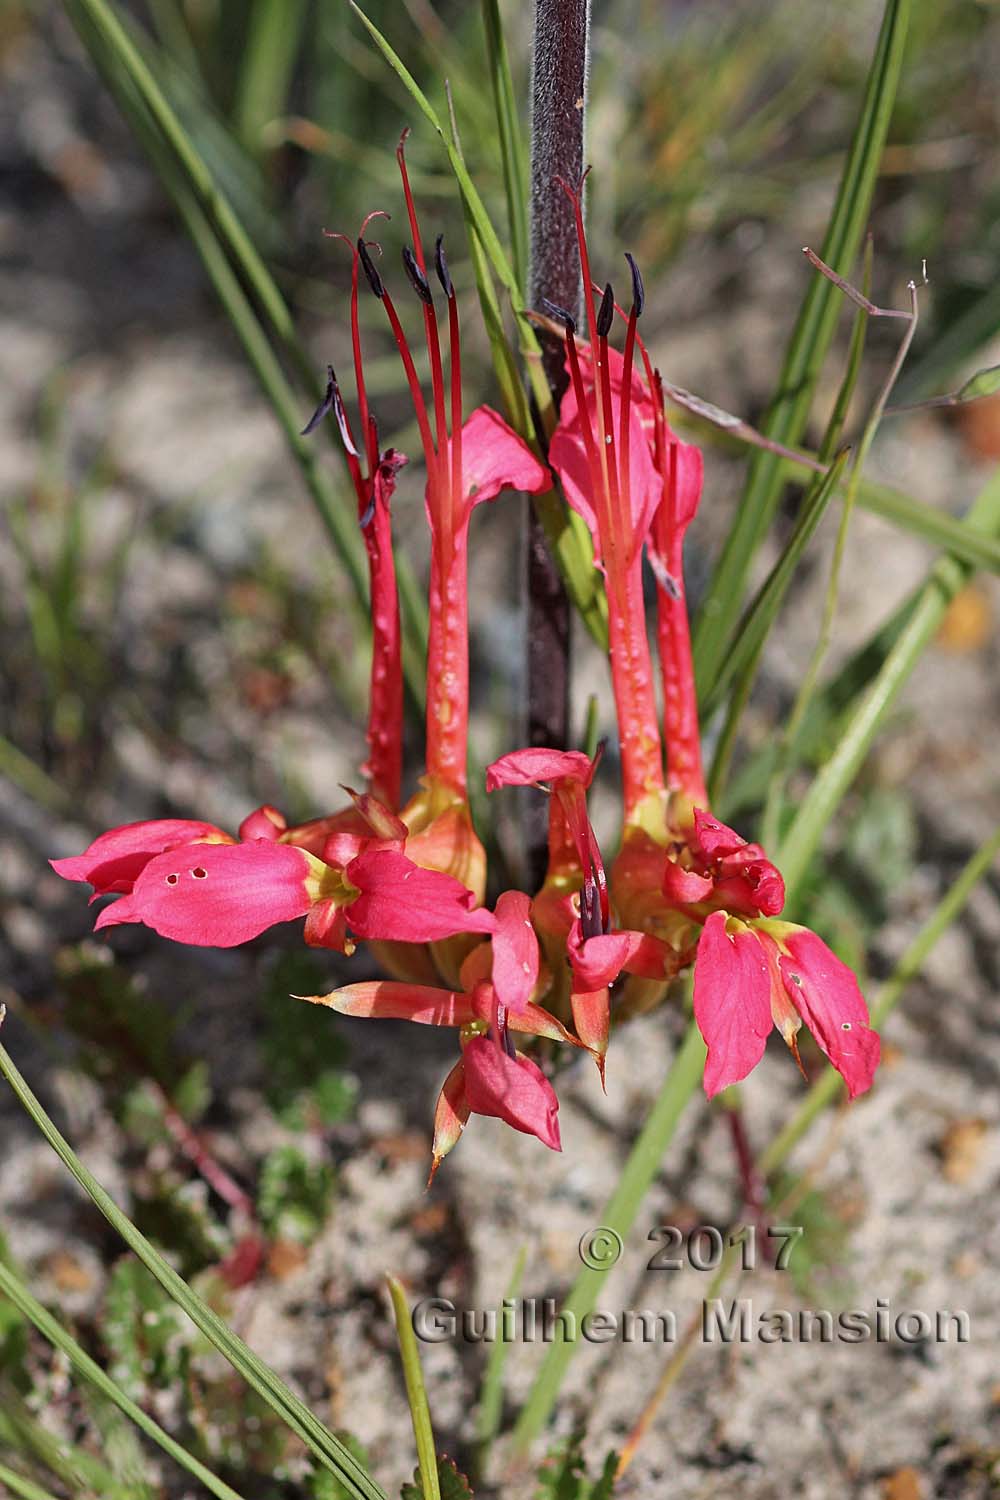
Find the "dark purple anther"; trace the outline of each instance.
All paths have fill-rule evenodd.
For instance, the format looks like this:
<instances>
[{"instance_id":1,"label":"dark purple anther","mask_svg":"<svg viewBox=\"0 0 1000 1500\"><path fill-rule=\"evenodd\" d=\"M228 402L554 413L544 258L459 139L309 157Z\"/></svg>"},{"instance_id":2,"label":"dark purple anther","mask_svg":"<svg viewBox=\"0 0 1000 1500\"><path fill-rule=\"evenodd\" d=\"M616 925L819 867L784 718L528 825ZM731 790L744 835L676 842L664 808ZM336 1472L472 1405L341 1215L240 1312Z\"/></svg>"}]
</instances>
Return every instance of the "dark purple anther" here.
<instances>
[{"instance_id":1,"label":"dark purple anther","mask_svg":"<svg viewBox=\"0 0 1000 1500\"><path fill-rule=\"evenodd\" d=\"M443 234L437 237L435 249L435 266L438 278L447 297L451 299L454 295L454 289L443 248Z\"/></svg>"},{"instance_id":2,"label":"dark purple anther","mask_svg":"<svg viewBox=\"0 0 1000 1500\"><path fill-rule=\"evenodd\" d=\"M603 339L607 337L613 322L615 309L613 288L610 282L606 284L596 321L596 328L598 337Z\"/></svg>"},{"instance_id":3,"label":"dark purple anther","mask_svg":"<svg viewBox=\"0 0 1000 1500\"><path fill-rule=\"evenodd\" d=\"M644 308L645 297L644 286L640 270L633 256L625 251L625 256L630 268L632 279L632 305L637 319L641 316Z\"/></svg>"},{"instance_id":4,"label":"dark purple anther","mask_svg":"<svg viewBox=\"0 0 1000 1500\"><path fill-rule=\"evenodd\" d=\"M359 256L370 286L375 296L381 300L384 296L384 287L382 281L364 241L359 238L358 243Z\"/></svg>"},{"instance_id":5,"label":"dark purple anther","mask_svg":"<svg viewBox=\"0 0 1000 1500\"><path fill-rule=\"evenodd\" d=\"M569 311L547 298L543 297L539 299L542 307L555 319L564 324L567 333L575 335L577 326L575 319Z\"/></svg>"},{"instance_id":6,"label":"dark purple anther","mask_svg":"<svg viewBox=\"0 0 1000 1500\"><path fill-rule=\"evenodd\" d=\"M402 252L402 258L407 275L414 289L422 301L429 306L433 306L433 297L426 276L419 266L409 246L404 246Z\"/></svg>"},{"instance_id":7,"label":"dark purple anther","mask_svg":"<svg viewBox=\"0 0 1000 1500\"><path fill-rule=\"evenodd\" d=\"M335 374L332 366L328 366L328 380L325 395L306 425L299 434L304 437L310 435L328 413L333 409L337 393L337 384Z\"/></svg>"}]
</instances>

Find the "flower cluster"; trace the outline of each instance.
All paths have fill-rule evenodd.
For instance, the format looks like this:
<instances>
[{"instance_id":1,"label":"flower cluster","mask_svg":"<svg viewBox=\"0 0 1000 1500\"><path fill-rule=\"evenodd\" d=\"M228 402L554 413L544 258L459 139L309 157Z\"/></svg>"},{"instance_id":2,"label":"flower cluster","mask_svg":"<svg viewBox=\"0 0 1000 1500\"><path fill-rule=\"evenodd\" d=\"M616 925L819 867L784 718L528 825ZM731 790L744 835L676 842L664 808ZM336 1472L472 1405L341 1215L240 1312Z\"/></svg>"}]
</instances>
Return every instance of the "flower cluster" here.
<instances>
[{"instance_id":1,"label":"flower cluster","mask_svg":"<svg viewBox=\"0 0 1000 1500\"><path fill-rule=\"evenodd\" d=\"M773 1024L798 1057L796 1034L804 1022L855 1095L870 1086L880 1047L854 976L811 931L779 919L785 898L781 875L761 850L712 817L704 787L682 567L683 537L701 496L701 455L674 435L666 422L661 384L637 330L644 303L643 281L629 256L633 295L628 313L616 305L610 284L594 299L578 186L563 185L576 216L589 338L578 341L574 319L552 307L564 329L568 385L546 461L485 405L463 418L458 303L440 237L428 261L406 172L404 137L397 152L412 241L402 260L421 307L432 397L425 399L402 322L366 235L372 214L348 246L352 262L351 325L356 414L353 423L334 370L307 433L330 414L339 428L368 557L373 633L366 786L334 814L291 827L272 806L253 811L234 836L204 821L169 819L127 825L101 834L82 855L52 861L58 874L118 898L98 915L97 929L138 922L180 943L233 947L279 923L303 918L305 942L351 954L358 939L367 942L388 977L305 998L345 1014L455 1027L461 1054L441 1088L434 1123L433 1168L453 1146L472 1113L491 1115L559 1150L558 1102L548 1077L514 1038L545 1038L590 1052L604 1077L614 988L656 1001L676 974L695 963L694 1012L708 1047L705 1086L709 1095L745 1076L760 1060ZM590 529L607 592L611 665L620 740L624 821L622 845L608 878L586 806L596 762L577 750L525 749L503 756L487 771L487 789L542 784L549 792L548 869L540 892L505 891L487 908L486 855L473 826L466 785L468 717L468 536L472 509L508 490L541 494L554 482ZM425 767L414 796L403 802L401 632L392 547L391 499L405 455L382 447L365 384L358 311L361 274L384 310L402 361L423 449L431 549ZM656 579L662 730L641 584L644 555ZM434 278L446 306L447 380ZM608 345L616 313L625 324L623 354Z\"/></svg>"}]
</instances>

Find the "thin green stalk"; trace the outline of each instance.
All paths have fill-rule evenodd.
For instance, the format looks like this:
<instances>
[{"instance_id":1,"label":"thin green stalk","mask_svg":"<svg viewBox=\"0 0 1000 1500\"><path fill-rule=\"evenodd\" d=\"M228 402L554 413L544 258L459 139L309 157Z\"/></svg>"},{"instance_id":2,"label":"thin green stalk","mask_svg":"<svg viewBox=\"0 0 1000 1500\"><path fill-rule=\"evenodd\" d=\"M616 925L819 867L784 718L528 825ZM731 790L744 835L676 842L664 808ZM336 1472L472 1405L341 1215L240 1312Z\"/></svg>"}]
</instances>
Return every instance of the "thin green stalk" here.
<instances>
[{"instance_id":1,"label":"thin green stalk","mask_svg":"<svg viewBox=\"0 0 1000 1500\"><path fill-rule=\"evenodd\" d=\"M244 1500L240 1494L216 1476L176 1441L120 1388L80 1346L65 1329L32 1294L8 1265L0 1260L0 1294L5 1296L27 1317L49 1342L66 1356L73 1368L122 1411L141 1431L198 1480L219 1500Z\"/></svg>"},{"instance_id":2,"label":"thin green stalk","mask_svg":"<svg viewBox=\"0 0 1000 1500\"><path fill-rule=\"evenodd\" d=\"M942 620L950 602L972 574L971 566L948 554L938 561L921 591L905 625L871 685L854 710L833 753L810 786L775 858L790 894L798 886L820 842L826 826L860 768L876 734ZM994 536L1000 531L1000 473L999 469L971 508L966 525Z\"/></svg>"},{"instance_id":3,"label":"thin green stalk","mask_svg":"<svg viewBox=\"0 0 1000 1500\"><path fill-rule=\"evenodd\" d=\"M132 1223L75 1154L28 1085L4 1047L0 1043L0 1070L34 1123L91 1200L172 1299L178 1304L214 1347L302 1441L324 1467L335 1473L355 1500L387 1500L382 1490L352 1454L275 1374L186 1283Z\"/></svg>"},{"instance_id":4,"label":"thin green stalk","mask_svg":"<svg viewBox=\"0 0 1000 1500\"><path fill-rule=\"evenodd\" d=\"M11 742L0 735L0 775L22 789L41 806L54 813L63 814L72 809L72 800L64 789L28 756Z\"/></svg>"},{"instance_id":5,"label":"thin green stalk","mask_svg":"<svg viewBox=\"0 0 1000 1500\"><path fill-rule=\"evenodd\" d=\"M615 1189L600 1216L600 1222L626 1240L643 1200L661 1164L663 1156L685 1106L701 1081L705 1058L705 1047L695 1022L691 1021L660 1093L628 1157ZM550 1345L515 1426L513 1437L515 1451L523 1453L543 1428L551 1412L569 1364L580 1340L558 1338ZM560 1309L577 1322L593 1309L604 1284L604 1272L583 1267Z\"/></svg>"},{"instance_id":6,"label":"thin green stalk","mask_svg":"<svg viewBox=\"0 0 1000 1500\"><path fill-rule=\"evenodd\" d=\"M882 985L872 1006L872 1022L877 1027L883 1024L910 982L918 976L936 942L958 916L972 891L1000 854L1000 829L997 829L975 852L901 957L889 979ZM810 1089L796 1112L761 1155L757 1164L761 1171L769 1175L781 1164L818 1115L836 1097L841 1086L840 1076L832 1067L828 1067Z\"/></svg>"},{"instance_id":7,"label":"thin green stalk","mask_svg":"<svg viewBox=\"0 0 1000 1500\"><path fill-rule=\"evenodd\" d=\"M778 840L784 805L784 791L789 770L795 756L800 733L814 695L821 671L831 643L839 595L840 576L861 475L880 425L889 396L895 384L915 335L918 318L917 287L911 281L911 315L888 375L873 406L854 457L844 499L825 596L819 634L780 740L777 761L771 780L761 822L761 840L766 847L774 847ZM884 315L882 310L870 305L861 307L855 330L859 345L865 335L861 317Z\"/></svg>"},{"instance_id":8,"label":"thin green stalk","mask_svg":"<svg viewBox=\"0 0 1000 1500\"><path fill-rule=\"evenodd\" d=\"M968 529L964 521L932 506L921 503L892 487L869 480L862 480L859 489L859 503L870 513L881 517L899 528L937 547L947 550L976 567L1000 574L1000 539L984 536Z\"/></svg>"},{"instance_id":9,"label":"thin green stalk","mask_svg":"<svg viewBox=\"0 0 1000 1500\"><path fill-rule=\"evenodd\" d=\"M759 655L778 613L799 562L837 492L850 452L846 449L835 458L825 475L815 477L806 494L794 528L780 555L743 616L729 653L719 664L718 674L704 692L702 713L707 718L719 704L728 686L751 666Z\"/></svg>"},{"instance_id":10,"label":"thin green stalk","mask_svg":"<svg viewBox=\"0 0 1000 1500\"><path fill-rule=\"evenodd\" d=\"M424 1500L441 1500L435 1442L416 1338L402 1284L394 1276L387 1274L386 1281L392 1301L409 1408L412 1421Z\"/></svg>"},{"instance_id":11,"label":"thin green stalk","mask_svg":"<svg viewBox=\"0 0 1000 1500\"><path fill-rule=\"evenodd\" d=\"M4 1464L0 1463L0 1485L4 1485L20 1500L60 1500L52 1494L24 1476L11 1469Z\"/></svg>"},{"instance_id":12,"label":"thin green stalk","mask_svg":"<svg viewBox=\"0 0 1000 1500\"><path fill-rule=\"evenodd\" d=\"M243 142L254 155L260 155L263 128L278 115L285 113L290 81L300 44L307 11L304 0L253 0L246 22L246 40L240 72L234 113L237 129Z\"/></svg>"},{"instance_id":13,"label":"thin green stalk","mask_svg":"<svg viewBox=\"0 0 1000 1500\"><path fill-rule=\"evenodd\" d=\"M503 1378L511 1343L500 1336L491 1344L482 1383L475 1426L475 1459L473 1480L485 1472L492 1446L500 1427L503 1408ZM504 1303L511 1303L518 1295L527 1259L527 1248L522 1246L517 1253L511 1277L504 1295Z\"/></svg>"},{"instance_id":14,"label":"thin green stalk","mask_svg":"<svg viewBox=\"0 0 1000 1500\"><path fill-rule=\"evenodd\" d=\"M824 260L842 274L849 274L862 237L897 90L910 11L910 0L888 0L868 77L863 105L838 190L821 253ZM693 644L699 697L716 674L741 608L746 578L756 551L772 521L780 498L785 462L773 453L761 452L752 458L744 493L700 613ZM786 354L778 390L763 428L768 437L786 445L795 445L804 431L813 396L835 329L839 308L836 290L829 283L813 280L808 287Z\"/></svg>"},{"instance_id":15,"label":"thin green stalk","mask_svg":"<svg viewBox=\"0 0 1000 1500\"><path fill-rule=\"evenodd\" d=\"M524 145L498 0L482 0L483 21L487 42L487 50L500 144L513 269L519 285L526 285L528 274L528 228L527 215L528 187Z\"/></svg>"}]
</instances>

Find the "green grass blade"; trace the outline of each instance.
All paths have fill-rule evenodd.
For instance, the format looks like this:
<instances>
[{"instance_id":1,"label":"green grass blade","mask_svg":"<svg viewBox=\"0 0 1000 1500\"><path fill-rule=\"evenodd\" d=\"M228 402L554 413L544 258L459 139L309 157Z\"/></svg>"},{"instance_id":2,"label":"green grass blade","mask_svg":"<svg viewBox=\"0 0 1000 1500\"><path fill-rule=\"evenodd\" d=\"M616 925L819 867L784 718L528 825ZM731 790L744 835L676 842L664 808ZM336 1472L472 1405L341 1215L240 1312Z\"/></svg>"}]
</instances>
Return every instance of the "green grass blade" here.
<instances>
[{"instance_id":1,"label":"green grass blade","mask_svg":"<svg viewBox=\"0 0 1000 1500\"><path fill-rule=\"evenodd\" d=\"M938 939L957 918L974 888L1000 855L1000 830L996 830L973 855L900 959L889 979L882 985L872 1006L872 1022L877 1027L882 1025L909 983L918 976ZM763 1172L770 1173L783 1161L817 1116L838 1094L842 1086L840 1075L831 1067L827 1067L822 1076L814 1083L796 1112L762 1154L758 1164Z\"/></svg>"},{"instance_id":2,"label":"green grass blade","mask_svg":"<svg viewBox=\"0 0 1000 1500\"><path fill-rule=\"evenodd\" d=\"M966 525L964 520L917 501L892 487L862 479L857 500L863 508L891 522L899 528L935 546L949 551L966 563L995 573L1000 572L1000 539L982 534Z\"/></svg>"},{"instance_id":3,"label":"green grass blade","mask_svg":"<svg viewBox=\"0 0 1000 1500\"><path fill-rule=\"evenodd\" d=\"M884 663L848 720L833 754L811 784L776 855L790 895L801 880L831 818L861 766L879 728L941 622L949 604L973 571L967 563L949 555L940 558L918 595L905 626L886 657ZM994 537L1000 530L1000 470L972 505L966 525Z\"/></svg>"},{"instance_id":4,"label":"green grass blade","mask_svg":"<svg viewBox=\"0 0 1000 1500\"><path fill-rule=\"evenodd\" d=\"M848 275L861 240L897 88L910 11L909 0L888 0L868 79L863 105L821 251L822 258L842 275ZM699 693L716 674L741 606L747 573L757 549L775 514L782 486L782 460L764 450L753 456L744 493L700 614L694 640L696 675ZM762 428L768 437L789 446L798 442L808 417L815 387L832 338L840 308L840 294L831 283L817 277L811 280L786 354L778 390Z\"/></svg>"},{"instance_id":5,"label":"green grass blade","mask_svg":"<svg viewBox=\"0 0 1000 1500\"><path fill-rule=\"evenodd\" d=\"M6 1486L9 1491L20 1500L59 1500L59 1498L24 1476L11 1469L6 1465L0 1462L0 1485Z\"/></svg>"},{"instance_id":6,"label":"green grass blade","mask_svg":"<svg viewBox=\"0 0 1000 1500\"><path fill-rule=\"evenodd\" d=\"M170 1296L232 1367L298 1436L324 1467L337 1475L353 1500L386 1500L384 1493L352 1454L265 1363L199 1298L126 1216L80 1160L53 1123L4 1048L0 1044L0 1069L23 1107L64 1164L102 1214Z\"/></svg>"},{"instance_id":7,"label":"green grass blade","mask_svg":"<svg viewBox=\"0 0 1000 1500\"><path fill-rule=\"evenodd\" d=\"M527 160L500 13L498 0L481 0L488 61L491 79L500 144L514 275L520 286L526 286L528 281L529 238L527 213L528 203Z\"/></svg>"},{"instance_id":8,"label":"green grass blade","mask_svg":"<svg viewBox=\"0 0 1000 1500\"><path fill-rule=\"evenodd\" d=\"M239 75L234 112L236 126L244 145L255 155L260 155L263 128L277 116L285 113L291 77L300 46L307 13L306 0L253 0L246 21L246 43Z\"/></svg>"},{"instance_id":9,"label":"green grass blade","mask_svg":"<svg viewBox=\"0 0 1000 1500\"><path fill-rule=\"evenodd\" d=\"M141 1431L198 1480L218 1500L244 1500L241 1495L217 1477L159 1426L143 1409L130 1399L96 1362L87 1354L58 1321L32 1294L8 1265L0 1261L0 1294L7 1297L50 1343L67 1357L73 1369L97 1389L132 1421Z\"/></svg>"},{"instance_id":10,"label":"green grass blade","mask_svg":"<svg viewBox=\"0 0 1000 1500\"><path fill-rule=\"evenodd\" d=\"M435 1443L417 1343L404 1290L397 1278L387 1274L386 1279L393 1307L409 1408L412 1421L424 1500L441 1500Z\"/></svg>"},{"instance_id":11,"label":"green grass blade","mask_svg":"<svg viewBox=\"0 0 1000 1500\"><path fill-rule=\"evenodd\" d=\"M791 536L777 561L746 612L736 633L732 649L718 664L717 675L707 687L703 699L703 716L707 718L719 704L729 685L755 662L774 621L799 562L838 488L849 455L846 449L834 461L825 475L819 476L806 495Z\"/></svg>"},{"instance_id":12,"label":"green grass blade","mask_svg":"<svg viewBox=\"0 0 1000 1500\"><path fill-rule=\"evenodd\" d=\"M600 1224L616 1231L624 1241L631 1229L643 1199L660 1166L665 1151L684 1108L700 1082L705 1060L705 1047L695 1022L691 1021L666 1080L620 1174L617 1185L600 1216ZM579 1338L566 1340L560 1337L550 1345L517 1421L513 1436L515 1450L524 1452L541 1431L549 1417L570 1360L581 1342ZM559 1311L572 1314L577 1322L593 1309L605 1284L605 1272L583 1266ZM566 1325L559 1323L560 1333Z\"/></svg>"},{"instance_id":13,"label":"green grass blade","mask_svg":"<svg viewBox=\"0 0 1000 1500\"><path fill-rule=\"evenodd\" d=\"M121 22L109 0L63 0L74 24L81 14L88 19L94 32L83 38L89 49L95 32L102 46L105 77L109 69L127 77L180 165L191 188L223 243L227 245L283 346L310 385L315 385L316 375L297 340L289 310L255 246L196 149L143 56Z\"/></svg>"},{"instance_id":14,"label":"green grass blade","mask_svg":"<svg viewBox=\"0 0 1000 1500\"><path fill-rule=\"evenodd\" d=\"M485 1471L492 1445L500 1428L503 1409L503 1381L507 1358L512 1344L501 1336L491 1344L482 1382L475 1427L475 1472L470 1476L474 1479ZM504 1295L504 1303L512 1302L518 1296L527 1258L527 1248L522 1246L515 1257L513 1271Z\"/></svg>"}]
</instances>

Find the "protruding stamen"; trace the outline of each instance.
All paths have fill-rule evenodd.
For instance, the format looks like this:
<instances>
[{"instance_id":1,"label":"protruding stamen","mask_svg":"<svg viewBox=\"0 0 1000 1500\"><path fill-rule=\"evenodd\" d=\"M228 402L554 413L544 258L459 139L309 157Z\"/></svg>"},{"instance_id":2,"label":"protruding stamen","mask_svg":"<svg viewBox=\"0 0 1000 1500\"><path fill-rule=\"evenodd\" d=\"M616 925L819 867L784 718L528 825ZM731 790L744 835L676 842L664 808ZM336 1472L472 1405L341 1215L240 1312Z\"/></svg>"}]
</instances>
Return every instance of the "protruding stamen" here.
<instances>
[{"instance_id":1,"label":"protruding stamen","mask_svg":"<svg viewBox=\"0 0 1000 1500\"><path fill-rule=\"evenodd\" d=\"M339 385L330 367L330 374L333 381L333 408L341 438L347 454L352 458L356 458L360 456L351 435L349 422Z\"/></svg>"},{"instance_id":2,"label":"protruding stamen","mask_svg":"<svg viewBox=\"0 0 1000 1500\"><path fill-rule=\"evenodd\" d=\"M435 248L435 266L438 277L446 296L450 299L454 296L454 289L450 273L445 256L443 246L443 234L437 236Z\"/></svg>"},{"instance_id":3,"label":"protruding stamen","mask_svg":"<svg viewBox=\"0 0 1000 1500\"><path fill-rule=\"evenodd\" d=\"M576 320L569 311L547 298L541 296L540 303L544 309L565 326L567 333L575 335L577 328Z\"/></svg>"},{"instance_id":4,"label":"protruding stamen","mask_svg":"<svg viewBox=\"0 0 1000 1500\"><path fill-rule=\"evenodd\" d=\"M433 297L426 276L417 263L409 246L404 246L402 252L402 258L407 275L416 293L427 306L433 306Z\"/></svg>"},{"instance_id":5,"label":"protruding stamen","mask_svg":"<svg viewBox=\"0 0 1000 1500\"><path fill-rule=\"evenodd\" d=\"M613 322L615 302L612 284L608 282L605 287L596 322L597 336L602 339L607 338Z\"/></svg>"},{"instance_id":6,"label":"protruding stamen","mask_svg":"<svg viewBox=\"0 0 1000 1500\"><path fill-rule=\"evenodd\" d=\"M643 280L638 266L634 258L628 251L624 253L629 266L632 279L632 305L634 309L636 318L640 317L644 309L645 295Z\"/></svg>"},{"instance_id":7,"label":"protruding stamen","mask_svg":"<svg viewBox=\"0 0 1000 1500\"><path fill-rule=\"evenodd\" d=\"M384 285L363 239L359 238L357 243L359 256L372 291L379 300L383 299L385 295Z\"/></svg>"},{"instance_id":8,"label":"protruding stamen","mask_svg":"<svg viewBox=\"0 0 1000 1500\"><path fill-rule=\"evenodd\" d=\"M336 389L336 380L333 367L328 365L328 380L324 397L313 413L306 425L301 431L300 436L308 436L314 431L326 415L333 409Z\"/></svg>"}]
</instances>

